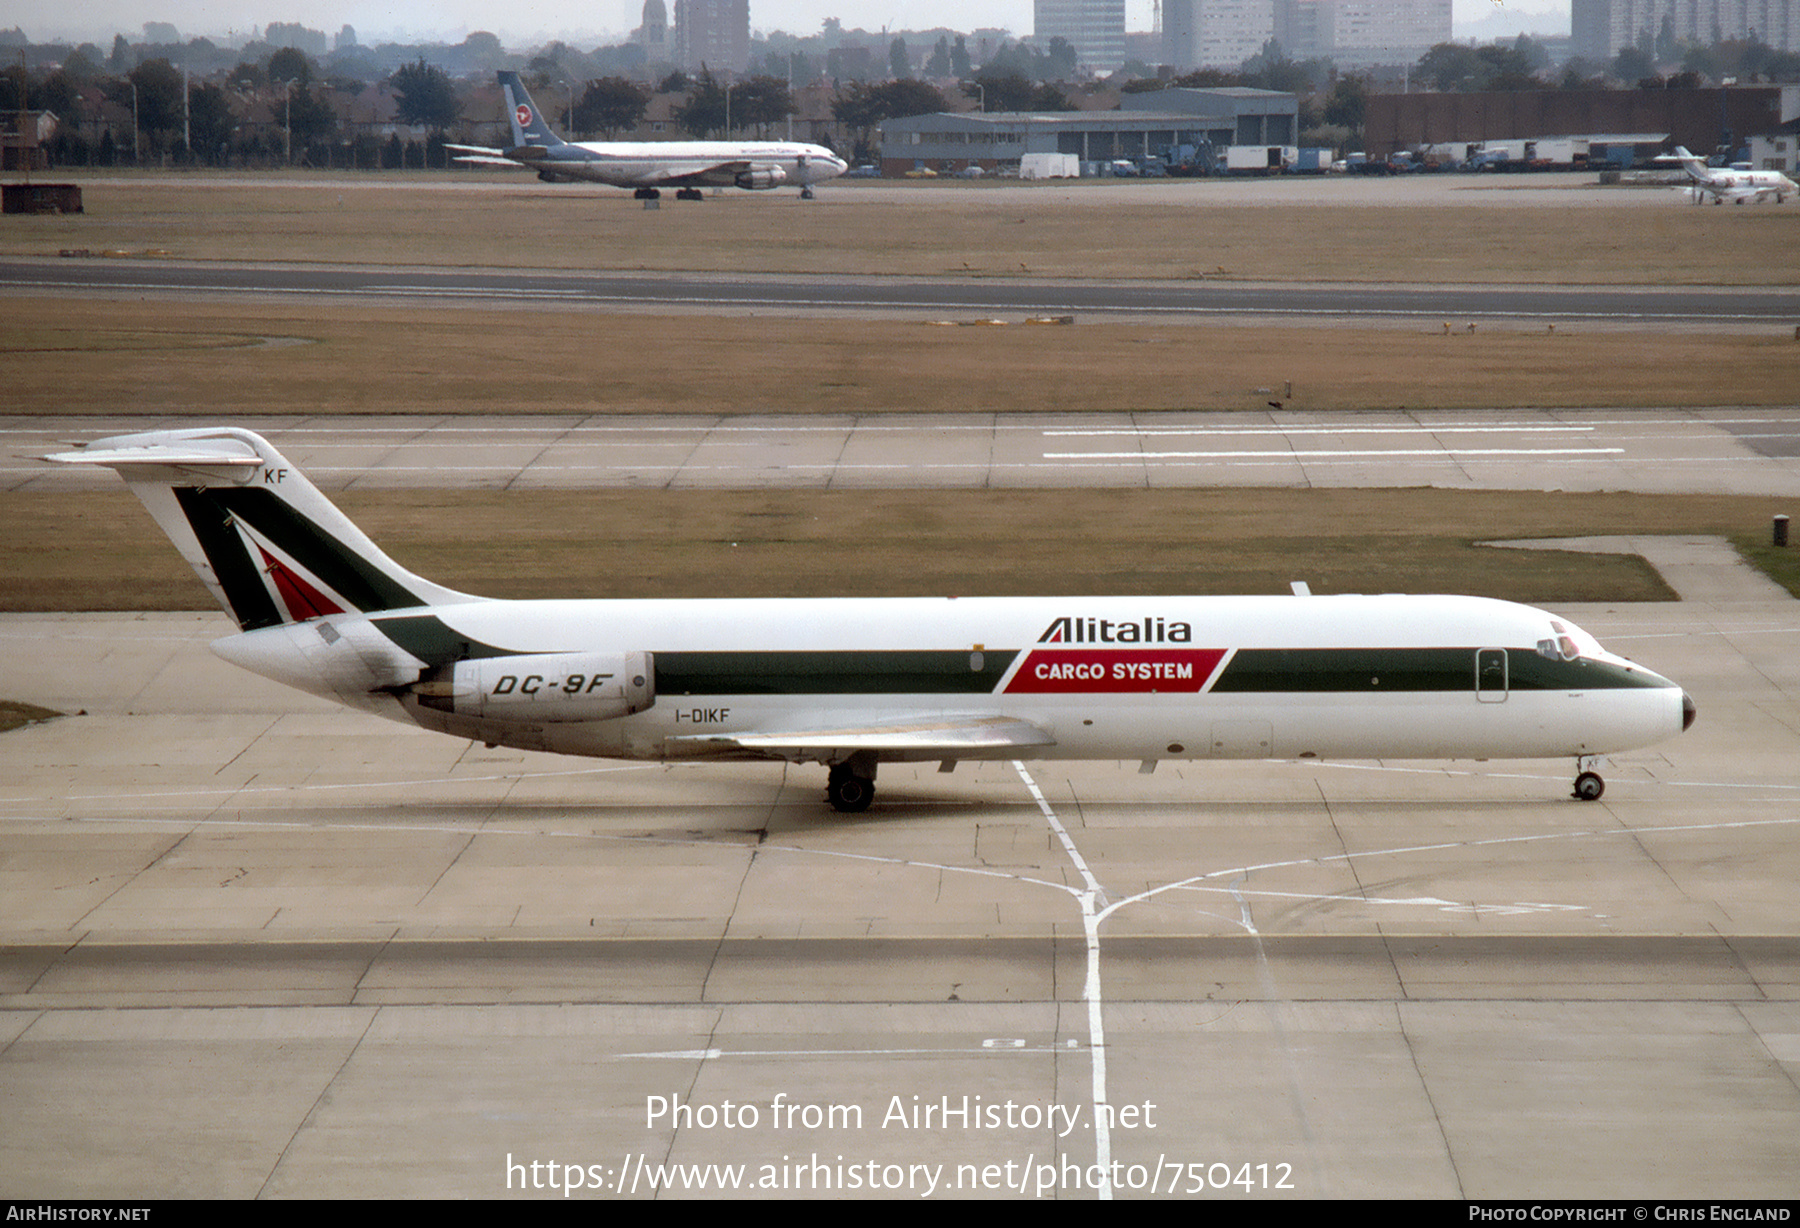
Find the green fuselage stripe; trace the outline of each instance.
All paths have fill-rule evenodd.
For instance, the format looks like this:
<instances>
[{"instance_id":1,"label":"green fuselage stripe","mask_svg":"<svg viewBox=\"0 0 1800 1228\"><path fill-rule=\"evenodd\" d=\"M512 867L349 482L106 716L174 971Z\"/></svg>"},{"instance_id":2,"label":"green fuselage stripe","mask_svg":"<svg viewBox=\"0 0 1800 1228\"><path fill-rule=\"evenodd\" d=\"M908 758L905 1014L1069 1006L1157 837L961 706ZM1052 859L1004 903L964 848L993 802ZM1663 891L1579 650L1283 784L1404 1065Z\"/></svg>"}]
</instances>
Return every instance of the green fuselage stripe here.
<instances>
[{"instance_id":1,"label":"green fuselage stripe","mask_svg":"<svg viewBox=\"0 0 1800 1228\"><path fill-rule=\"evenodd\" d=\"M1478 649L1472 648L1243 649L1235 654L1210 689L1212 693L1401 692L1471 692L1476 690ZM1505 649L1505 677L1490 675L1482 682L1485 689L1520 691L1566 691L1669 686L1667 681L1654 674L1589 659L1562 660L1543 657L1533 649ZM1488 649L1484 654L1491 666L1497 650Z\"/></svg>"},{"instance_id":2,"label":"green fuselage stripe","mask_svg":"<svg viewBox=\"0 0 1800 1228\"><path fill-rule=\"evenodd\" d=\"M657 695L840 694L984 694L995 690L1017 653L1010 651L965 651L657 652L654 656Z\"/></svg>"}]
</instances>

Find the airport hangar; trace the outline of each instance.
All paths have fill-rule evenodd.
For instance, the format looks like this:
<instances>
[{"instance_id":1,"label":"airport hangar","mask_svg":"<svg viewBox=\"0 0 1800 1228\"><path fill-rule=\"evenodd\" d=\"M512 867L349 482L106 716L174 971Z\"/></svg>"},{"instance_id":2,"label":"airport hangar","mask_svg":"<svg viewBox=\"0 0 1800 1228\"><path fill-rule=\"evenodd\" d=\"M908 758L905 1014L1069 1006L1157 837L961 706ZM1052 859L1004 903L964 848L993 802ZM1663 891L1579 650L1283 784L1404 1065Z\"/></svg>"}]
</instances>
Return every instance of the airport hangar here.
<instances>
[{"instance_id":1,"label":"airport hangar","mask_svg":"<svg viewBox=\"0 0 1800 1228\"><path fill-rule=\"evenodd\" d=\"M1292 93L1240 87L1209 89L1175 88L1124 96L1121 110L1098 112L943 112L886 121L881 127L883 177L898 177L922 168L944 173L976 166L989 173L1018 168L1025 153L1073 154L1083 162L1154 157L1179 144L1294 146L1298 132L1298 101Z\"/></svg>"}]
</instances>

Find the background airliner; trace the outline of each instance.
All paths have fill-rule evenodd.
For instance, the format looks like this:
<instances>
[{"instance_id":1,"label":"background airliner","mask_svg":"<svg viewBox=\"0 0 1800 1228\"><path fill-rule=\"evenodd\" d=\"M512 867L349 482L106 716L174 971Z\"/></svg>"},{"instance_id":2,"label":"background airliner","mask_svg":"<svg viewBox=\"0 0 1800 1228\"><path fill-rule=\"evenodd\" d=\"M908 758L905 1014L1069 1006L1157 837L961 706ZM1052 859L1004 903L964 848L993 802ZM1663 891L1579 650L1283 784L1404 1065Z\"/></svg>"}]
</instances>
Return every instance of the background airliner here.
<instances>
[{"instance_id":1,"label":"background airliner","mask_svg":"<svg viewBox=\"0 0 1800 1228\"><path fill-rule=\"evenodd\" d=\"M678 199L700 199L703 187L736 187L758 191L793 184L810 200L813 184L843 175L848 164L823 146L794 142L565 142L550 130L515 71L498 72L515 146L507 150L450 144L458 163L529 168L547 182L583 180L636 189L638 198L656 199L662 188L678 188Z\"/></svg>"},{"instance_id":2,"label":"background airliner","mask_svg":"<svg viewBox=\"0 0 1800 1228\"><path fill-rule=\"evenodd\" d=\"M532 750L640 760L775 759L828 766L827 800L841 812L867 808L879 763L1048 758L1139 760L1147 771L1160 759L1575 758L1577 798L1597 799L1604 788L1591 757L1659 742L1691 725L1695 707L1678 685L1606 650L1578 627L1538 609L1490 599L1444 596L799 599L761 600L489 600L454 591L410 573L384 554L261 436L233 427L114 436L44 460L117 469L242 630L211 645L228 662L349 706L472 740Z\"/></svg>"},{"instance_id":3,"label":"background airliner","mask_svg":"<svg viewBox=\"0 0 1800 1228\"><path fill-rule=\"evenodd\" d=\"M1779 204L1791 195L1800 194L1800 186L1780 171L1709 167L1684 147L1677 146L1673 158L1680 163L1693 182L1691 189L1696 204L1709 198L1715 205L1730 201L1736 204L1772 199Z\"/></svg>"}]
</instances>

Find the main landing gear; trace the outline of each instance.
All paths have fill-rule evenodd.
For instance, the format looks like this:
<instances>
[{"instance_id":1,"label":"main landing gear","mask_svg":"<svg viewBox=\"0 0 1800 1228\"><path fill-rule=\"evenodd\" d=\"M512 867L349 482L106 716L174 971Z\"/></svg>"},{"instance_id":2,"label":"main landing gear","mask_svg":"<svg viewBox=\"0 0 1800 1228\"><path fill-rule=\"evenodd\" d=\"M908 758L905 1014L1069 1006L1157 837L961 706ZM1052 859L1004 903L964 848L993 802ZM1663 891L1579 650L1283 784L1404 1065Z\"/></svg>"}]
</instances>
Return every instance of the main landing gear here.
<instances>
[{"instance_id":1,"label":"main landing gear","mask_svg":"<svg viewBox=\"0 0 1800 1228\"><path fill-rule=\"evenodd\" d=\"M1577 757L1578 774L1574 781L1572 797L1584 801L1597 801L1603 796L1605 785L1603 778L1588 766L1595 761L1585 757Z\"/></svg>"},{"instance_id":2,"label":"main landing gear","mask_svg":"<svg viewBox=\"0 0 1800 1228\"><path fill-rule=\"evenodd\" d=\"M842 813L859 813L867 810L873 799L876 762L873 756L858 755L843 763L832 765L829 769L826 798L834 809Z\"/></svg>"},{"instance_id":3,"label":"main landing gear","mask_svg":"<svg viewBox=\"0 0 1800 1228\"><path fill-rule=\"evenodd\" d=\"M659 189L648 187L638 187L634 192L634 198L641 200L660 200L661 193Z\"/></svg>"},{"instance_id":4,"label":"main landing gear","mask_svg":"<svg viewBox=\"0 0 1800 1228\"><path fill-rule=\"evenodd\" d=\"M699 188L690 188L677 189L676 198L679 201L699 201L703 199L703 194Z\"/></svg>"},{"instance_id":5,"label":"main landing gear","mask_svg":"<svg viewBox=\"0 0 1800 1228\"><path fill-rule=\"evenodd\" d=\"M811 184L803 186L800 192L800 199L807 200L811 200L815 198L815 194Z\"/></svg>"}]
</instances>

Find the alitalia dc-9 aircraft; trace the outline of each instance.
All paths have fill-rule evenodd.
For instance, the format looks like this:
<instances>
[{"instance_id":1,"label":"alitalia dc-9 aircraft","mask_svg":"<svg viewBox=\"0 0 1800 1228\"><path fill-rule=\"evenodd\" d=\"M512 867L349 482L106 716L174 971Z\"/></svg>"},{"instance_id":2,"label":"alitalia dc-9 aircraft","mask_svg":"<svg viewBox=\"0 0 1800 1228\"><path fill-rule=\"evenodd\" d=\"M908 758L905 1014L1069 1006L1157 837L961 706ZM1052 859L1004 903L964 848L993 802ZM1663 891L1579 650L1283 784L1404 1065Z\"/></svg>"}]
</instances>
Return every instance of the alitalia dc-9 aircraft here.
<instances>
[{"instance_id":1,"label":"alitalia dc-9 aircraft","mask_svg":"<svg viewBox=\"0 0 1800 1228\"><path fill-rule=\"evenodd\" d=\"M514 143L509 149L456 145L448 146L460 164L521 167L535 171L545 182L588 181L635 189L637 198L658 199L662 188L676 188L678 199L700 199L703 187L734 187L757 191L790 185L800 187L802 197L812 198L812 185L844 174L847 163L822 146L791 141L691 141L565 142L550 129L515 71L498 72Z\"/></svg>"},{"instance_id":2,"label":"alitalia dc-9 aircraft","mask_svg":"<svg viewBox=\"0 0 1800 1228\"><path fill-rule=\"evenodd\" d=\"M1459 759L1574 758L1575 796L1592 801L1604 790L1593 757L1656 743L1689 727L1696 708L1677 684L1606 650L1576 626L1541 610L1497 600L1454 596L1368 596L671 600L495 600L454 591L413 574L388 557L260 435L224 427L119 435L44 460L116 469L242 629L213 643L216 654L248 670L351 707L492 745L628 760L770 759L827 766L827 800L841 812L868 808L879 763L1011 759L1181 760L1357 758Z\"/></svg>"}]
</instances>

